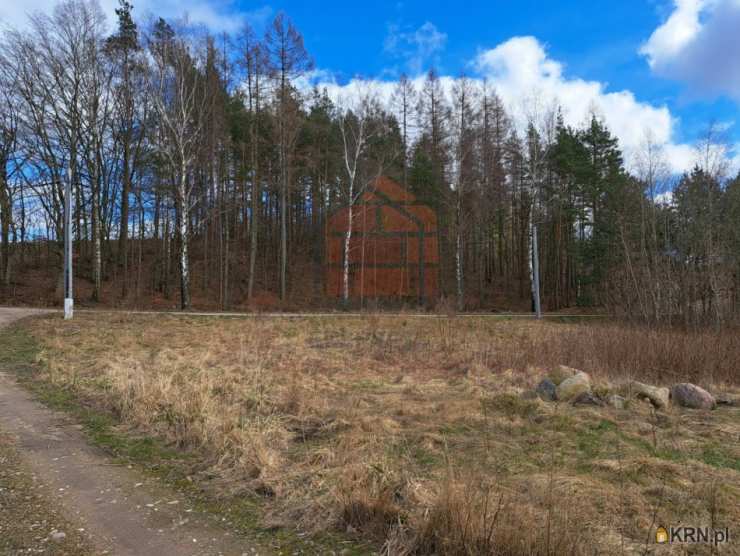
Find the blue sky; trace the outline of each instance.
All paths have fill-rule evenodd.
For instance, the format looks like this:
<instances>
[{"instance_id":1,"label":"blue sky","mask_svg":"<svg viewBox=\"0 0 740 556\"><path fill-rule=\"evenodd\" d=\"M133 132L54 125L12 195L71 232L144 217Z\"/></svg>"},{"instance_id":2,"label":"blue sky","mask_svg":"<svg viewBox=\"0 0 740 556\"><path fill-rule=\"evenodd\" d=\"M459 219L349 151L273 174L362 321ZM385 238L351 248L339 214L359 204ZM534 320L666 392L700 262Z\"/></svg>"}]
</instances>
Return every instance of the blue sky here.
<instances>
[{"instance_id":1,"label":"blue sky","mask_svg":"<svg viewBox=\"0 0 740 556\"><path fill-rule=\"evenodd\" d=\"M315 59L317 70L312 79L328 87L337 98L351 89L348 82L357 77L368 78L387 93L401 71L415 78L434 65L442 76L454 77L463 72L474 78L487 78L497 89L512 112L521 112L530 95L563 105L569 123L579 124L591 109L603 115L628 152L638 150L646 135L665 148L665 156L674 172L693 165L691 146L713 121L724 129L735 171L740 165L740 120L736 125L740 88L740 0L646 0L474 1L462 2L409 0L398 2L356 3L332 0L314 4L295 0L256 3L243 0L132 0L139 17L149 12L174 18L186 10L192 20L204 23L215 31L237 31L244 20L261 30L280 9L286 12L305 37L306 46ZM11 1L0 6L0 19L19 26L27 10L48 9L55 0L27 0L22 4ZM104 10L111 15L118 0L100 0Z\"/></svg>"},{"instance_id":2,"label":"blue sky","mask_svg":"<svg viewBox=\"0 0 740 556\"><path fill-rule=\"evenodd\" d=\"M607 91L632 91L638 102L667 107L675 121L671 141L677 144L694 142L712 121L729 126L737 118L738 104L729 90L703 91L695 88L681 73L657 72L650 66L648 54L641 51L654 32L668 21L678 8L672 0L644 0L598 1L566 0L547 2L533 0L460 3L460 8L454 8L450 2L409 0L379 4L369 11L360 3L348 8L347 3L336 1L324 2L320 13L304 2L286 2L278 6L289 14L305 35L306 44L315 57L318 67L333 71L340 82L357 74L372 77L393 78L403 71L413 74L421 67L436 66L441 74L476 73L473 61L480 52L494 48L513 37L532 36L543 46L549 59L562 63L564 78L600 82ZM426 27L427 35L437 32L438 49L419 47L414 34ZM733 125L725 132L730 143L740 143L740 127ZM734 43L734 54L740 54L739 43ZM703 16L712 16L708 9ZM393 36L402 37L394 43Z\"/></svg>"}]
</instances>

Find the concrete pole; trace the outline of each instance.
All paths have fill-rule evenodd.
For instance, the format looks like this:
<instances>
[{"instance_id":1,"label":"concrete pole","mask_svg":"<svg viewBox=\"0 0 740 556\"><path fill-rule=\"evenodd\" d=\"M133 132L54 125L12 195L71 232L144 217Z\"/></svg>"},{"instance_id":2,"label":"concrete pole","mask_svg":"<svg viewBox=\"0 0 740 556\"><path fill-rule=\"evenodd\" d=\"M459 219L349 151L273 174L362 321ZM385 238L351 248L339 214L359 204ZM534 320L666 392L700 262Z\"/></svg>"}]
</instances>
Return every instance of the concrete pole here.
<instances>
[{"instance_id":1,"label":"concrete pole","mask_svg":"<svg viewBox=\"0 0 740 556\"><path fill-rule=\"evenodd\" d=\"M64 298L64 316L65 320L72 319L74 306L73 295L72 241L72 177L71 171L65 186L64 205L64 289L65 293Z\"/></svg>"},{"instance_id":2,"label":"concrete pole","mask_svg":"<svg viewBox=\"0 0 740 556\"><path fill-rule=\"evenodd\" d=\"M534 305L537 320L542 318L540 295L539 257L538 252L538 242L537 225L535 224L532 231L533 268L533 289Z\"/></svg>"}]
</instances>

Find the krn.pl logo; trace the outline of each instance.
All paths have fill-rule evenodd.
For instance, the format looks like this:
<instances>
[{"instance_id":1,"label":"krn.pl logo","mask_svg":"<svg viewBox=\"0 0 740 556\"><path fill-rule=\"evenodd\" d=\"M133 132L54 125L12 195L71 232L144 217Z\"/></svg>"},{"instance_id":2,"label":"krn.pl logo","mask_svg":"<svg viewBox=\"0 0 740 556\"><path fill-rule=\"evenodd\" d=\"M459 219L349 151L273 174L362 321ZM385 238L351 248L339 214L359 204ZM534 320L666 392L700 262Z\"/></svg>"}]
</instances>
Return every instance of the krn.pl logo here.
<instances>
[{"instance_id":1,"label":"krn.pl logo","mask_svg":"<svg viewBox=\"0 0 740 556\"><path fill-rule=\"evenodd\" d=\"M657 528L655 538L656 536L656 543L660 544L669 543L669 533L665 527L661 526Z\"/></svg>"},{"instance_id":2,"label":"krn.pl logo","mask_svg":"<svg viewBox=\"0 0 740 556\"><path fill-rule=\"evenodd\" d=\"M674 527L667 528L663 526L659 526L656 530L655 535L655 542L658 544L708 544L716 546L730 542L730 535L729 528L719 529L715 529L707 527L692 527L688 526Z\"/></svg>"}]
</instances>

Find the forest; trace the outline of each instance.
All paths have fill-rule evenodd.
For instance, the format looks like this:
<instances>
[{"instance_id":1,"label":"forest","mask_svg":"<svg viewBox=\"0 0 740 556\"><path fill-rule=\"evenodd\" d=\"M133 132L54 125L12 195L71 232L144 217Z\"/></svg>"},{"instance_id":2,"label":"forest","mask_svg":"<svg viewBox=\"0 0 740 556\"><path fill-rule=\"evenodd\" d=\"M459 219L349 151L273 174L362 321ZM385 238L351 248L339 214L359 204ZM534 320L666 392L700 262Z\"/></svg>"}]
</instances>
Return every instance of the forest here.
<instances>
[{"instance_id":1,"label":"forest","mask_svg":"<svg viewBox=\"0 0 740 556\"><path fill-rule=\"evenodd\" d=\"M233 36L214 35L184 20L138 19L129 1L120 0L116 22L109 22L93 0L62 0L51 13L31 15L26 28L2 30L0 49L0 302L50 304L61 301L65 186L70 185L76 295L82 303L127 307L165 307L222 309L339 307L354 301L326 296L326 221L338 208L351 208L380 175L390 176L436 212L439 224L439 297L428 304L460 310L531 310L534 268L539 268L541 302L547 311L586 306L648 323L719 326L737 321L740 307L740 176L733 176L721 135L712 125L697 144L693 170L677 177L669 171L663 151L648 135L630 164L597 109L579 127L567 125L559 104L534 97L524 108L506 106L486 81L465 75L446 81L431 67L422 78L402 76L386 95L373 80L355 79L352 94L338 99L312 81L315 63L290 17L280 12L261 35L247 25ZM414 298L376 302L415 306Z\"/></svg>"}]
</instances>

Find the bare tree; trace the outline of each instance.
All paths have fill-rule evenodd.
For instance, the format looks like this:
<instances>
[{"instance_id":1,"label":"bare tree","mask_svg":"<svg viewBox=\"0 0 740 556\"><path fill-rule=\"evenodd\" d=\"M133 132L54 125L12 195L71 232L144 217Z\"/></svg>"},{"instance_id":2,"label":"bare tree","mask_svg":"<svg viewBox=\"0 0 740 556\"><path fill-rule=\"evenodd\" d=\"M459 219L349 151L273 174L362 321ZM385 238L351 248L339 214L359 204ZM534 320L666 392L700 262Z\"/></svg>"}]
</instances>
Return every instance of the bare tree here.
<instances>
[{"instance_id":1,"label":"bare tree","mask_svg":"<svg viewBox=\"0 0 740 556\"><path fill-rule=\"evenodd\" d=\"M11 161L15 156L17 148L18 117L12 93L4 79L0 77L0 98L4 105L4 109L0 113L0 281L7 286L10 282L11 271L10 256L10 230L13 223L13 198L9 173L16 171L11 168Z\"/></svg>"},{"instance_id":2,"label":"bare tree","mask_svg":"<svg viewBox=\"0 0 740 556\"><path fill-rule=\"evenodd\" d=\"M179 246L181 309L187 309L191 304L190 289L189 242L190 234L190 216L194 200L191 195L194 187L192 172L204 124L206 103L205 82L196 65L197 60L194 56L192 47L183 37L177 37L172 28L161 18L157 23L150 43L153 65L149 79L150 93L160 127L160 135L156 147L167 162L174 179L173 194L175 203Z\"/></svg>"},{"instance_id":3,"label":"bare tree","mask_svg":"<svg viewBox=\"0 0 740 556\"><path fill-rule=\"evenodd\" d=\"M547 177L549 160L548 153L555 139L558 108L555 103L542 107L539 97L535 95L529 99L525 107L527 123L526 150L526 170L527 174L525 207L527 218L527 235L526 252L533 312L540 316L539 266L539 255L537 243L538 212L543 201L542 193Z\"/></svg>"},{"instance_id":4,"label":"bare tree","mask_svg":"<svg viewBox=\"0 0 740 556\"><path fill-rule=\"evenodd\" d=\"M247 297L251 301L254 291L255 275L259 236L259 216L261 208L261 199L262 191L261 184L262 176L260 170L260 124L265 73L266 69L266 53L264 45L255 39L253 30L248 25L242 33L241 42L241 61L246 73L247 99L249 112L251 116L249 132L250 143L251 181L250 233L249 272Z\"/></svg>"},{"instance_id":5,"label":"bare tree","mask_svg":"<svg viewBox=\"0 0 740 556\"><path fill-rule=\"evenodd\" d=\"M449 148L448 124L450 116L448 103L440 79L435 69L430 69L418 94L417 117L420 132L419 145L430 164L430 174L421 198L438 210L441 228L449 230L451 225L446 204L451 194L448 177L449 152L455 150ZM442 295L449 295L449 268L455 268L454 264L450 265L448 261L454 258L454 246L450 245L449 236L440 234L440 269Z\"/></svg>"},{"instance_id":6,"label":"bare tree","mask_svg":"<svg viewBox=\"0 0 740 556\"><path fill-rule=\"evenodd\" d=\"M473 166L471 158L475 144L473 131L476 124L477 114L475 110L476 101L475 97L477 92L469 79L463 75L454 84L452 94L452 133L455 151L453 164L454 186L455 257L455 270L457 301L458 310L462 310L465 305L465 272L464 268L465 260L464 250L465 220L465 198L468 186L473 179Z\"/></svg>"},{"instance_id":7,"label":"bare tree","mask_svg":"<svg viewBox=\"0 0 740 556\"><path fill-rule=\"evenodd\" d=\"M91 5L89 16L85 20L85 39L82 64L84 69L82 75L81 100L82 112L80 120L81 126L80 143L82 147L82 162L85 166L90 193L90 212L92 251L92 301L100 301L102 274L102 201L104 185L109 175L105 168L106 162L110 163L112 159L106 152L106 135L110 128L113 106L111 85L113 76L110 65L104 60L101 48L104 24L104 16L95 5Z\"/></svg>"},{"instance_id":8,"label":"bare tree","mask_svg":"<svg viewBox=\"0 0 740 556\"><path fill-rule=\"evenodd\" d=\"M658 224L657 220L658 192L669 184L670 173L662 147L655 139L652 133L647 131L640 149L635 154L635 169L636 176L644 188L643 197L640 207L640 256L643 263L638 271L646 278L640 280L635 289L635 295L639 298L648 297L648 301L641 301L641 306L645 308L645 318L657 323L661 318L661 314L673 311L665 302L670 300L672 286L669 265L662 264L661 247L658 240ZM630 253L625 253L628 261ZM626 247L626 243L623 239L623 246Z\"/></svg>"},{"instance_id":9,"label":"bare tree","mask_svg":"<svg viewBox=\"0 0 740 556\"><path fill-rule=\"evenodd\" d=\"M340 113L339 123L342 140L342 154L346 176L343 185L348 220L343 245L344 256L343 261L342 296L345 303L349 301L350 291L349 281L350 271L350 252L353 229L354 207L356 203L369 187L382 173L383 163L382 157L371 160L368 153L372 139L383 132L384 124L380 107L371 88L367 86L358 89L356 97L344 103Z\"/></svg>"},{"instance_id":10,"label":"bare tree","mask_svg":"<svg viewBox=\"0 0 740 556\"><path fill-rule=\"evenodd\" d=\"M280 298L285 301L287 290L287 277L288 243L287 230L290 157L298 126L291 126L290 122L295 116L295 99L291 98L295 93L292 89L291 82L313 68L313 63L304 46L303 38L289 19L281 12L276 17L266 35L264 42L271 74L276 83L277 102L278 146L280 182Z\"/></svg>"},{"instance_id":11,"label":"bare tree","mask_svg":"<svg viewBox=\"0 0 740 556\"><path fill-rule=\"evenodd\" d=\"M710 294L710 301L715 323L718 327L722 324L723 316L722 304L723 290L720 277L719 264L722 257L719 241L720 226L719 219L720 210L718 206L720 194L718 189L725 180L727 176L729 164L727 155L728 151L727 140L722 131L715 122L710 122L703 136L696 146L697 159L699 168L703 170L702 175L706 183L705 187L707 204L706 210L709 217L703 227L701 240L705 254Z\"/></svg>"},{"instance_id":12,"label":"bare tree","mask_svg":"<svg viewBox=\"0 0 740 556\"><path fill-rule=\"evenodd\" d=\"M37 14L30 17L30 29L25 32L11 31L3 45L2 71L12 73L15 93L22 104L18 120L23 139L20 146L28 170L20 178L28 183L59 239L65 224L62 218L65 181L76 195L77 237L83 238L82 209L84 205L83 180L89 185L91 177L81 171L81 150L87 131L84 120L92 95L87 91L98 47L99 36L103 20L98 4L91 0L64 0L58 4L51 15Z\"/></svg>"},{"instance_id":13,"label":"bare tree","mask_svg":"<svg viewBox=\"0 0 740 556\"><path fill-rule=\"evenodd\" d=\"M403 151L402 155L403 173L403 183L404 187L408 187L408 167L409 145L409 128L411 124L413 109L417 102L417 94L413 82L409 80L405 74L402 74L394 90L391 100L391 104L398 118L401 127L402 143Z\"/></svg>"},{"instance_id":14,"label":"bare tree","mask_svg":"<svg viewBox=\"0 0 740 556\"><path fill-rule=\"evenodd\" d=\"M129 215L132 175L136 166L135 130L137 123L136 101L141 99L141 90L136 87L141 78L142 70L144 66L143 61L139 59L140 47L137 27L132 18L132 5L126 0L119 0L119 6L116 10L118 21L118 31L107 39L105 48L114 66L115 84L115 126L114 135L121 147L121 195L117 259L122 265L123 272L122 289L122 297L126 298L128 290L128 257Z\"/></svg>"}]
</instances>

